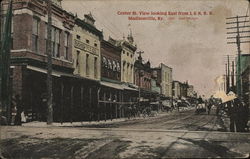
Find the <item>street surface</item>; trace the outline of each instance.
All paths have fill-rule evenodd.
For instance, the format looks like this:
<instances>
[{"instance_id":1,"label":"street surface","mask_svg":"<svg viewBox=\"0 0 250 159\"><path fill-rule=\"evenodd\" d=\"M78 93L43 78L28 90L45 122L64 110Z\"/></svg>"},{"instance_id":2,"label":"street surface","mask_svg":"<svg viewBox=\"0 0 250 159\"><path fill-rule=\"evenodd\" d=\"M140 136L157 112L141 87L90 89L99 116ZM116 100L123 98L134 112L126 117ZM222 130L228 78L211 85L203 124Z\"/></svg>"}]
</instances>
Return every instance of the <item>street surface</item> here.
<instances>
[{"instance_id":1,"label":"street surface","mask_svg":"<svg viewBox=\"0 0 250 159\"><path fill-rule=\"evenodd\" d=\"M11 126L1 127L1 158L85 158L89 159L106 158L168 158L172 157L179 158L183 157L194 158L221 157L225 158L236 157L249 157L250 147L250 133L237 133L223 132L225 129L220 119L218 119L213 110L211 115L204 114L195 115L193 109L180 112L176 112L162 114L155 117L139 118L116 122L102 123L98 124L94 123L82 124L74 127L65 125L59 126L42 126L26 125L21 127Z\"/></svg>"}]
</instances>

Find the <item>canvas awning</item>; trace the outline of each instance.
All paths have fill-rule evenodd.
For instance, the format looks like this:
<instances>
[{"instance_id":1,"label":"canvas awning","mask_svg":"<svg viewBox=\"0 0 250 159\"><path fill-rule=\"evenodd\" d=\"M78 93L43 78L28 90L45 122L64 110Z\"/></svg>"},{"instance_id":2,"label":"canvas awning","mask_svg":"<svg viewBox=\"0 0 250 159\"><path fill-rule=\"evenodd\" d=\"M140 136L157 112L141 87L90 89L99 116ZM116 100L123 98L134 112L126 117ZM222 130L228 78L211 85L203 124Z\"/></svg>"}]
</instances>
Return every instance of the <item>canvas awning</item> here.
<instances>
[{"instance_id":1,"label":"canvas awning","mask_svg":"<svg viewBox=\"0 0 250 159\"><path fill-rule=\"evenodd\" d=\"M123 84L122 87L124 88L122 89L134 91L139 91L137 89L133 88L130 87Z\"/></svg>"},{"instance_id":2,"label":"canvas awning","mask_svg":"<svg viewBox=\"0 0 250 159\"><path fill-rule=\"evenodd\" d=\"M107 82L103 81L102 81L99 83L103 86L104 86L116 89L123 90L124 88L123 89L122 85L114 83Z\"/></svg>"},{"instance_id":3,"label":"canvas awning","mask_svg":"<svg viewBox=\"0 0 250 159\"><path fill-rule=\"evenodd\" d=\"M47 74L47 70L42 68L37 67L29 65L27 65L26 68L30 70L43 73ZM56 71L52 71L52 75L57 77L61 77L63 75L67 73L65 73Z\"/></svg>"}]
</instances>

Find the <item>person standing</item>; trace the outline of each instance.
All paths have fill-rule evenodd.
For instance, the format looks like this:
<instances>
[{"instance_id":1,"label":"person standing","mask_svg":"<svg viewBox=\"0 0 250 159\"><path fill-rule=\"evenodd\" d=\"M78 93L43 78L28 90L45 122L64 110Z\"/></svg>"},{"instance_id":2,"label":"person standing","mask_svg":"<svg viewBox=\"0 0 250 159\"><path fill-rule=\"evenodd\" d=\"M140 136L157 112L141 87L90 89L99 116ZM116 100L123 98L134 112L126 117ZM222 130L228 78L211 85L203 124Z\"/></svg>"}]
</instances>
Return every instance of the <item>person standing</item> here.
<instances>
[{"instance_id":1,"label":"person standing","mask_svg":"<svg viewBox=\"0 0 250 159\"><path fill-rule=\"evenodd\" d=\"M16 95L15 98L17 111L15 119L15 125L22 125L21 118L21 114L23 110L21 100L19 95Z\"/></svg>"},{"instance_id":2,"label":"person standing","mask_svg":"<svg viewBox=\"0 0 250 159\"><path fill-rule=\"evenodd\" d=\"M235 132L236 120L237 116L236 111L236 106L233 101L229 101L225 104L227 104L228 112L227 112L230 119L230 132Z\"/></svg>"}]
</instances>

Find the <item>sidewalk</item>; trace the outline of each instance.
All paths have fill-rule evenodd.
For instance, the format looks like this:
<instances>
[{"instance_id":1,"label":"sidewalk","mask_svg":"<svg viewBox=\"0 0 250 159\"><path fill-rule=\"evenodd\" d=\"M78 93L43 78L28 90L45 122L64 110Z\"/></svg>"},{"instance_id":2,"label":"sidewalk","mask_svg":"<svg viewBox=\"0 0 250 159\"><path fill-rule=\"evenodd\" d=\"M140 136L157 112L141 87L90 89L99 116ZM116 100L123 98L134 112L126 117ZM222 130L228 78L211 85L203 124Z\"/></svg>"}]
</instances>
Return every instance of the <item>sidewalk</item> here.
<instances>
[{"instance_id":1,"label":"sidewalk","mask_svg":"<svg viewBox=\"0 0 250 159\"><path fill-rule=\"evenodd\" d=\"M98 121L91 121L73 122L63 122L62 124L57 122L52 123L52 125L47 125L47 123L45 122L35 121L24 123L22 123L22 126L29 127L49 127L53 126L60 127L77 127L92 126L96 126L106 124L112 124L124 122L129 121L144 120L148 120L157 118L177 112L176 110L172 112L160 112L156 114L158 115L151 117L131 117L130 119L126 118L111 119Z\"/></svg>"}]
</instances>

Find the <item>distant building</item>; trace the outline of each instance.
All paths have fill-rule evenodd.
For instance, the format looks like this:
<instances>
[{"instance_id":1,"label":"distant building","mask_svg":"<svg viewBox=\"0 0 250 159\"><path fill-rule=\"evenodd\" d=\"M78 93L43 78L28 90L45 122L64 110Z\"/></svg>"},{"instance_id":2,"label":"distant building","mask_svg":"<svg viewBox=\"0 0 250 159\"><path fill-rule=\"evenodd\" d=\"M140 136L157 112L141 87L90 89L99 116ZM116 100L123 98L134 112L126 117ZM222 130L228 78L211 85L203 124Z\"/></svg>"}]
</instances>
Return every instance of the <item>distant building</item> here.
<instances>
[{"instance_id":1,"label":"distant building","mask_svg":"<svg viewBox=\"0 0 250 159\"><path fill-rule=\"evenodd\" d=\"M185 99L188 95L188 83L186 82L182 83L180 85L180 93L181 97L185 97Z\"/></svg>"},{"instance_id":2,"label":"distant building","mask_svg":"<svg viewBox=\"0 0 250 159\"><path fill-rule=\"evenodd\" d=\"M154 70L157 72L157 82L161 84L161 94L162 94L167 97L172 97L172 68L169 67L162 63L161 63L159 67L151 69Z\"/></svg>"},{"instance_id":3,"label":"distant building","mask_svg":"<svg viewBox=\"0 0 250 159\"><path fill-rule=\"evenodd\" d=\"M177 81L173 81L173 85L172 83L173 87L173 98L177 99L181 97L181 82Z\"/></svg>"},{"instance_id":4,"label":"distant building","mask_svg":"<svg viewBox=\"0 0 250 159\"><path fill-rule=\"evenodd\" d=\"M187 97L194 97L195 95L194 86L192 85L188 85L187 92Z\"/></svg>"},{"instance_id":5,"label":"distant building","mask_svg":"<svg viewBox=\"0 0 250 159\"><path fill-rule=\"evenodd\" d=\"M134 65L135 67L135 78L134 80L136 85L143 89L147 90L151 90L151 72L150 63L149 61L145 63L143 63L141 55L140 57L139 55L138 60L136 60Z\"/></svg>"},{"instance_id":6,"label":"distant building","mask_svg":"<svg viewBox=\"0 0 250 159\"><path fill-rule=\"evenodd\" d=\"M157 92L155 93L161 94L161 87L159 82L157 82L157 71L155 70L151 70L151 91L153 92Z\"/></svg>"}]
</instances>

